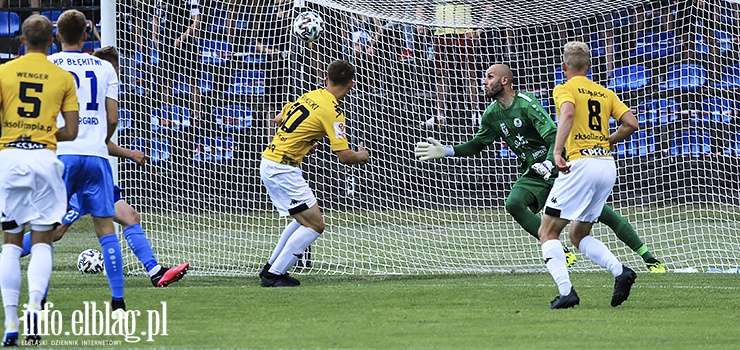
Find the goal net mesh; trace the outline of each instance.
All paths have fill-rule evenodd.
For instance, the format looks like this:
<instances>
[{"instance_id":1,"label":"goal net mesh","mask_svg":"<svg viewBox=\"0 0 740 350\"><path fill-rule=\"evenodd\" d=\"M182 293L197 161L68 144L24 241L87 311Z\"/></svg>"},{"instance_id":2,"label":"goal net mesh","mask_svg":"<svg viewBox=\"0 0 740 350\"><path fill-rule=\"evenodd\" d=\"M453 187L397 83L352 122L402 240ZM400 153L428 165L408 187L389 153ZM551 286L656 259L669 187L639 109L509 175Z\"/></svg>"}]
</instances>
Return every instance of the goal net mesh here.
<instances>
[{"instance_id":1,"label":"goal net mesh","mask_svg":"<svg viewBox=\"0 0 740 350\"><path fill-rule=\"evenodd\" d=\"M639 118L640 131L616 148L618 179L608 203L632 224L649 250L669 268L728 269L740 267L740 199L738 114L740 5L726 1L542 1L536 2L475 0L461 1L265 0L243 1L165 1L122 1L117 4L118 46L122 51L119 144L146 151L151 162L142 168L129 161L119 162L119 181L126 199L141 212L145 230L162 265L190 261L193 273L209 275L255 275L267 261L288 219L278 216L259 178L260 156L275 131L273 119L285 103L310 90L324 86L325 69L332 60L347 59L358 68L357 85L342 103L352 148L363 142L371 153L370 165L349 167L338 162L325 138L300 166L323 211L327 229L311 247L310 261L295 272L325 274L415 274L460 272L545 271L538 241L525 232L506 211L505 200L520 172L518 159L504 144L495 143L476 156L423 162L414 159L414 144L431 136L448 145L470 140L477 131L477 117L492 100L483 95L482 78L486 67L499 62L512 66L515 90L534 92L556 120L552 88L565 80L560 65L562 44L575 39L588 43L592 53L591 79L614 90ZM311 45L298 41L292 33L292 18L306 9L317 13L324 19L324 35ZM602 240L625 264L644 270L644 262L603 224L596 224L592 234ZM598 266L576 251L563 235L561 239L579 255L574 271L600 270ZM124 257L129 273L144 271L131 253ZM465 43L473 46L469 55L456 54Z\"/></svg>"}]
</instances>

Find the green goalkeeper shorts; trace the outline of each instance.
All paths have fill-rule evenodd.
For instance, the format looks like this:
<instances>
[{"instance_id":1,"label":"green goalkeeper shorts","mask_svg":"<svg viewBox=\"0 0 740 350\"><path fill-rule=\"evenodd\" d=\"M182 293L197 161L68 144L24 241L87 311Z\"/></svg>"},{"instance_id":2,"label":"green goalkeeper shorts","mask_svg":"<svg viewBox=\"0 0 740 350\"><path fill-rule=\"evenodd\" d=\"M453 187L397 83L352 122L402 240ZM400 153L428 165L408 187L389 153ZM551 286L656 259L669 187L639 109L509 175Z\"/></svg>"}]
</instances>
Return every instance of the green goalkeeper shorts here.
<instances>
[{"instance_id":1,"label":"green goalkeeper shorts","mask_svg":"<svg viewBox=\"0 0 740 350\"><path fill-rule=\"evenodd\" d=\"M525 176L527 175L519 177L512 187L512 192L516 193L517 191L513 191L514 189L525 190L531 193L536 199L536 203L524 203L535 213L539 212L544 206L550 191L553 186L556 177L552 177L546 181L540 175L530 176ZM507 200L516 200L516 198L510 198Z\"/></svg>"}]
</instances>

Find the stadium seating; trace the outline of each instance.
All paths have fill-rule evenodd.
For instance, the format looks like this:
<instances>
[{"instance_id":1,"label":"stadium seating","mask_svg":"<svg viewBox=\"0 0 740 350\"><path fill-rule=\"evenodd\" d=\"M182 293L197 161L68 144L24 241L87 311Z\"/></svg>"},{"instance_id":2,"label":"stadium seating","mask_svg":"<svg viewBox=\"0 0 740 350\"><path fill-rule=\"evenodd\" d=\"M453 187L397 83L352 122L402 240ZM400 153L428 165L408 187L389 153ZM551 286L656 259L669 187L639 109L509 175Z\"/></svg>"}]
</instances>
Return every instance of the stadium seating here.
<instances>
[{"instance_id":1,"label":"stadium seating","mask_svg":"<svg viewBox=\"0 0 740 350\"><path fill-rule=\"evenodd\" d=\"M714 35L717 40L717 43L719 47L719 54L724 55L728 51L732 49L734 38L732 34L728 32L719 30L715 30ZM709 55L709 44L701 34L696 34L696 48L697 54L704 56Z\"/></svg>"},{"instance_id":2,"label":"stadium seating","mask_svg":"<svg viewBox=\"0 0 740 350\"><path fill-rule=\"evenodd\" d=\"M144 138L137 138L132 141L131 145L131 149L138 150L147 154L148 154L150 162L153 164L161 164L167 162L171 157L171 144L169 140L165 138L153 137L151 140L151 147L147 148L147 140ZM131 160L127 160L127 162L132 162Z\"/></svg>"},{"instance_id":3,"label":"stadium seating","mask_svg":"<svg viewBox=\"0 0 740 350\"><path fill-rule=\"evenodd\" d=\"M216 9L211 13L209 22L208 27L208 32L219 33L226 33L228 29L227 27L228 25L229 16L234 14L228 12L224 10ZM249 21L249 12L241 12L235 14L233 25L235 29L248 29Z\"/></svg>"},{"instance_id":4,"label":"stadium seating","mask_svg":"<svg viewBox=\"0 0 740 350\"><path fill-rule=\"evenodd\" d=\"M47 51L47 53L50 55L59 52L58 47L56 44L57 43L52 43L52 44ZM18 54L20 55L24 55L25 53L25 47L24 45L20 45L19 47Z\"/></svg>"},{"instance_id":5,"label":"stadium seating","mask_svg":"<svg viewBox=\"0 0 740 350\"><path fill-rule=\"evenodd\" d=\"M740 132L738 132L733 140L730 141L729 148L727 148L724 152L725 155L740 156Z\"/></svg>"},{"instance_id":6,"label":"stadium seating","mask_svg":"<svg viewBox=\"0 0 740 350\"><path fill-rule=\"evenodd\" d=\"M702 114L705 115L707 120L713 124L718 124L722 123L727 124L733 123L734 119L738 114L739 110L738 102L732 99L720 98L712 98L702 101L701 108Z\"/></svg>"},{"instance_id":7,"label":"stadium seating","mask_svg":"<svg viewBox=\"0 0 740 350\"><path fill-rule=\"evenodd\" d=\"M672 55L677 51L675 39L673 34L668 32L646 32L648 33L639 34L636 40L636 48L630 52L630 56L639 59L652 59L666 57Z\"/></svg>"},{"instance_id":8,"label":"stadium seating","mask_svg":"<svg viewBox=\"0 0 740 350\"><path fill-rule=\"evenodd\" d=\"M217 136L213 138L208 137L200 140L196 146L195 150L193 153L193 161L196 163L224 163L233 160L234 156L234 143L232 138L228 137Z\"/></svg>"},{"instance_id":9,"label":"stadium seating","mask_svg":"<svg viewBox=\"0 0 740 350\"><path fill-rule=\"evenodd\" d=\"M243 96L261 96L265 94L265 71L248 70L250 71L239 71L233 74L230 80L229 88L226 95Z\"/></svg>"},{"instance_id":10,"label":"stadium seating","mask_svg":"<svg viewBox=\"0 0 740 350\"><path fill-rule=\"evenodd\" d=\"M639 131L635 134L633 134L632 139L636 142L632 146L637 146L628 153L634 156L645 157L656 152L656 142L654 134L650 132L643 131Z\"/></svg>"},{"instance_id":11,"label":"stadium seating","mask_svg":"<svg viewBox=\"0 0 740 350\"><path fill-rule=\"evenodd\" d=\"M0 12L0 37L11 37L15 36L19 33L21 24L20 17L18 13L12 12Z\"/></svg>"},{"instance_id":12,"label":"stadium seating","mask_svg":"<svg viewBox=\"0 0 740 350\"><path fill-rule=\"evenodd\" d=\"M650 70L642 65L630 65L628 66L622 66L614 68L610 74L610 77L608 83L607 88L611 89L616 92L621 92L641 89L644 88L650 84Z\"/></svg>"},{"instance_id":13,"label":"stadium seating","mask_svg":"<svg viewBox=\"0 0 740 350\"><path fill-rule=\"evenodd\" d=\"M740 89L740 64L735 64L724 68L720 81L716 86L722 89Z\"/></svg>"},{"instance_id":14,"label":"stadium seating","mask_svg":"<svg viewBox=\"0 0 740 350\"><path fill-rule=\"evenodd\" d=\"M672 156L685 156L698 157L704 155L708 155L711 153L710 132L688 131L683 131L675 134L673 139L670 142L670 149L669 154Z\"/></svg>"},{"instance_id":15,"label":"stadium seating","mask_svg":"<svg viewBox=\"0 0 740 350\"><path fill-rule=\"evenodd\" d=\"M101 43L98 41L86 41L83 47L83 51L88 53L92 53L96 50L101 48Z\"/></svg>"},{"instance_id":16,"label":"stadium seating","mask_svg":"<svg viewBox=\"0 0 740 350\"><path fill-rule=\"evenodd\" d=\"M190 114L188 109L177 106L166 106L154 110L151 119L151 127L153 132L175 132L187 129L190 125Z\"/></svg>"},{"instance_id":17,"label":"stadium seating","mask_svg":"<svg viewBox=\"0 0 740 350\"><path fill-rule=\"evenodd\" d=\"M131 119L132 114L131 110L124 108L119 108L118 113L118 124L117 131L120 135L131 129L132 125L132 117Z\"/></svg>"},{"instance_id":18,"label":"stadium seating","mask_svg":"<svg viewBox=\"0 0 740 350\"><path fill-rule=\"evenodd\" d=\"M48 11L43 11L42 10L41 15L47 17L55 26L58 19L60 16L64 11L62 10L46 10Z\"/></svg>"},{"instance_id":19,"label":"stadium seating","mask_svg":"<svg viewBox=\"0 0 740 350\"><path fill-rule=\"evenodd\" d=\"M699 89L706 84L707 78L707 74L706 70L703 66L696 64L680 64L668 67L665 84L662 84L658 87L662 90L671 90L694 91Z\"/></svg>"},{"instance_id":20,"label":"stadium seating","mask_svg":"<svg viewBox=\"0 0 740 350\"><path fill-rule=\"evenodd\" d=\"M217 107L214 111L214 118L216 123L221 130L226 131L239 132L243 131L247 128L251 127L252 123L252 111L250 107L239 105L228 105L230 106Z\"/></svg>"},{"instance_id":21,"label":"stadium seating","mask_svg":"<svg viewBox=\"0 0 740 350\"><path fill-rule=\"evenodd\" d=\"M561 84L566 82L566 79L562 69L562 67L558 67L554 69L553 74L554 82L553 87L556 85ZM592 70L587 71L587 76L589 79L593 79L592 74Z\"/></svg>"},{"instance_id":22,"label":"stadium seating","mask_svg":"<svg viewBox=\"0 0 740 350\"><path fill-rule=\"evenodd\" d=\"M230 58L233 53L231 44L223 40L203 40L201 43L201 61L206 64L219 65L224 65Z\"/></svg>"},{"instance_id":23,"label":"stadium seating","mask_svg":"<svg viewBox=\"0 0 740 350\"><path fill-rule=\"evenodd\" d=\"M184 74L178 74L177 78L173 85L173 94L175 95L190 94L190 86L187 82ZM207 94L213 90L213 75L207 72L203 72L200 79L198 79L197 83L200 89L200 94Z\"/></svg>"},{"instance_id":24,"label":"stadium seating","mask_svg":"<svg viewBox=\"0 0 740 350\"><path fill-rule=\"evenodd\" d=\"M669 99L656 99L645 101L638 106L638 120L644 118L646 126L651 126L666 125L679 119L680 105L675 100ZM639 115L643 115L645 117L639 117Z\"/></svg>"}]
</instances>

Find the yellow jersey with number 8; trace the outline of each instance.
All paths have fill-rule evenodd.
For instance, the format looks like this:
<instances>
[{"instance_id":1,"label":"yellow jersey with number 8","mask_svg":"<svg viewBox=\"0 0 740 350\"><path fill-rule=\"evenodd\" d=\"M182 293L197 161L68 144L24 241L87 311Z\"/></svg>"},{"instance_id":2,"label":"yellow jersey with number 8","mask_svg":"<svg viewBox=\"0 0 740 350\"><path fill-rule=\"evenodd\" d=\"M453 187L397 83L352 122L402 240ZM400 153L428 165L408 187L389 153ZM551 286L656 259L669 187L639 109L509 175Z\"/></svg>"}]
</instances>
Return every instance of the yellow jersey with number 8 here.
<instances>
[{"instance_id":1,"label":"yellow jersey with number 8","mask_svg":"<svg viewBox=\"0 0 740 350\"><path fill-rule=\"evenodd\" d=\"M294 102L285 105L282 111L282 122L278 127L271 144L267 147L263 153L264 158L283 164L294 166L298 166L311 149L314 143L328 135L333 152L349 149L345 128L345 117L334 95L322 88L303 94Z\"/></svg>"},{"instance_id":2,"label":"yellow jersey with number 8","mask_svg":"<svg viewBox=\"0 0 740 350\"><path fill-rule=\"evenodd\" d=\"M0 102L2 106L2 114L0 118L1 131L0 140L0 150L8 148L33 149L45 149L56 150L57 117L60 111L66 112L79 110L74 77L70 73L48 61L45 55L40 53L29 53L23 56L8 62L0 66Z\"/></svg>"},{"instance_id":3,"label":"yellow jersey with number 8","mask_svg":"<svg viewBox=\"0 0 740 350\"><path fill-rule=\"evenodd\" d=\"M570 102L574 104L575 110L572 129L565 143L567 161L585 157L612 157L609 142L609 120L610 116L619 121L624 113L630 110L624 103L620 101L614 92L591 81L583 75L570 78L567 82L555 87L553 95L558 115L560 115L560 110L563 103Z\"/></svg>"}]
</instances>

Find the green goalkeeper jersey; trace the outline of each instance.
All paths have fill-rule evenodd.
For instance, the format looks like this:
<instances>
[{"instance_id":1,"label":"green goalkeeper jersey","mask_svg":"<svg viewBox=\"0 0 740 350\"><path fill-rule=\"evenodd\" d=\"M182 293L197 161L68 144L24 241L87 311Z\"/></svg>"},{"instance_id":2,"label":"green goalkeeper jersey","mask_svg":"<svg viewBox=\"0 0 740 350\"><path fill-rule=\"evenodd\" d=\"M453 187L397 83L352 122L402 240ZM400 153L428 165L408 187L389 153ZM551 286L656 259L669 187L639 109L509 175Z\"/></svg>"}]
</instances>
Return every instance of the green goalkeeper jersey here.
<instances>
[{"instance_id":1,"label":"green goalkeeper jersey","mask_svg":"<svg viewBox=\"0 0 740 350\"><path fill-rule=\"evenodd\" d=\"M473 139L465 143L454 146L455 156L467 156L479 153L483 148L490 145L495 141L500 139L505 142L516 155L521 162L522 175L535 174L531 169L531 165L547 160L553 161L552 155L557 128L547 112L538 100L531 93L523 92L518 92L511 106L505 109L496 101L489 105L483 114L480 127Z\"/></svg>"}]
</instances>

